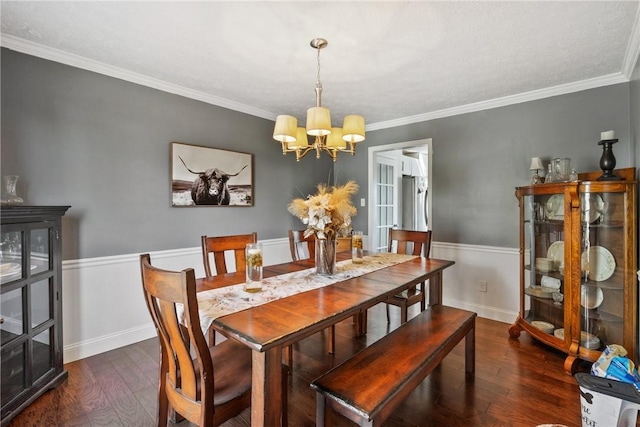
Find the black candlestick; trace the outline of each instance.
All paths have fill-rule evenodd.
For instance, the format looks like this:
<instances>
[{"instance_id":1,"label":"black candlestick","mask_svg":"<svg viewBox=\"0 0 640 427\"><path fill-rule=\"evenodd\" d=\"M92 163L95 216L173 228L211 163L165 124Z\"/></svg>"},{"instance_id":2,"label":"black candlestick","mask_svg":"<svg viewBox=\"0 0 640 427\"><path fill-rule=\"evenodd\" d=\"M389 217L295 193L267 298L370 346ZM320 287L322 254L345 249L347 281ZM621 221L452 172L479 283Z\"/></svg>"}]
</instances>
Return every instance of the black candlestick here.
<instances>
[{"instance_id":1,"label":"black candlestick","mask_svg":"<svg viewBox=\"0 0 640 427\"><path fill-rule=\"evenodd\" d=\"M612 150L612 145L618 141L618 139L613 139L609 140L602 140L597 143L603 146L603 152L599 164L603 172L603 174L596 180L600 181L604 181L621 180L621 178L613 174L613 171L616 165L616 160Z\"/></svg>"}]
</instances>

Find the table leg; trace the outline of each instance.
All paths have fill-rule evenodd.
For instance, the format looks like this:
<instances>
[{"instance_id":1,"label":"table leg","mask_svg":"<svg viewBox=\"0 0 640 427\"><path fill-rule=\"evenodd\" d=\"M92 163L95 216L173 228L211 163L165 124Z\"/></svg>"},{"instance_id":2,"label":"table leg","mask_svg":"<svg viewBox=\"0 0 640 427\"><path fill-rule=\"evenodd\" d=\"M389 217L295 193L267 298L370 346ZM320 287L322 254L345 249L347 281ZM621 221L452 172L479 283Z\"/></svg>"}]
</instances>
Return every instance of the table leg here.
<instances>
[{"instance_id":1,"label":"table leg","mask_svg":"<svg viewBox=\"0 0 640 427\"><path fill-rule=\"evenodd\" d=\"M442 303L442 272L438 272L433 276L429 278L429 306L433 306Z\"/></svg>"},{"instance_id":2,"label":"table leg","mask_svg":"<svg viewBox=\"0 0 640 427\"><path fill-rule=\"evenodd\" d=\"M354 324L354 337L358 337L366 335L367 331L367 309L361 311L357 314L353 316Z\"/></svg>"},{"instance_id":3,"label":"table leg","mask_svg":"<svg viewBox=\"0 0 640 427\"><path fill-rule=\"evenodd\" d=\"M263 427L268 426L276 426L281 424L281 414L283 394L282 391L282 347L275 347L262 353L256 350L252 351L252 390L251 413L251 425Z\"/></svg>"}]
</instances>

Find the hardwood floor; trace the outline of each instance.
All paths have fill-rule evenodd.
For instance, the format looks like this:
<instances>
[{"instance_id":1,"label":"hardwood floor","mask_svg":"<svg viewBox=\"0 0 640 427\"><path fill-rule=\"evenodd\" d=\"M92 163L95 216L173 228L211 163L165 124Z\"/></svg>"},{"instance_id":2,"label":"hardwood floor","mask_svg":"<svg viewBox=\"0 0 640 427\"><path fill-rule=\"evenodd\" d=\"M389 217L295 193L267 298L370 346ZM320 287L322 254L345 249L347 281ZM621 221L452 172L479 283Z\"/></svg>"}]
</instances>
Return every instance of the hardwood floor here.
<instances>
[{"instance_id":1,"label":"hardwood floor","mask_svg":"<svg viewBox=\"0 0 640 427\"><path fill-rule=\"evenodd\" d=\"M478 318L476 332L476 372L474 377L465 377L463 343L457 346L442 363L405 401L384 425L391 426L485 426L534 427L538 425L555 423L573 427L581 426L579 390L575 379L563 372L564 354L533 340L524 332L518 340L509 339L508 324ZM9 427L42 426L155 426L157 378L158 343L155 338L68 364L69 380L57 389L47 392L10 422ZM353 340L351 320L336 326L336 355L326 354L326 333L317 334L294 345L294 365L289 388L289 426L315 426L315 396L308 384L319 375L385 334L388 329L384 307L381 303L369 311L368 336ZM225 427L250 426L250 409L226 423ZM399 325L399 311L392 306L391 329ZM338 426L354 425L346 420L339 420ZM410 308L410 317L416 313L416 306ZM588 370L589 364L583 363L580 370ZM189 427L189 423L181 422L178 427Z\"/></svg>"}]
</instances>

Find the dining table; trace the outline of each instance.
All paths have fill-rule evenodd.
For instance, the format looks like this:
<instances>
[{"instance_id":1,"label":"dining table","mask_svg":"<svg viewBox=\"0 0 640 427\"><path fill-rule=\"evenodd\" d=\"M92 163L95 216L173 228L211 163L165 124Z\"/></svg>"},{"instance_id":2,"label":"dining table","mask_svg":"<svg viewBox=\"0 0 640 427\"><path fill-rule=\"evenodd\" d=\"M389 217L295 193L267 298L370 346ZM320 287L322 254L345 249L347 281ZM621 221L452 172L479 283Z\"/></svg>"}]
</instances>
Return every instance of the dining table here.
<instances>
[{"instance_id":1,"label":"dining table","mask_svg":"<svg viewBox=\"0 0 640 427\"><path fill-rule=\"evenodd\" d=\"M355 335L366 332L366 310L391 296L429 280L428 306L442 303L442 278L444 270L453 265L455 261L416 257L408 257L397 263L357 276L338 280L331 284L291 295L215 317L200 312L201 322L206 322L229 339L234 339L252 349L252 379L251 426L274 426L280 424L283 394L281 386L283 348L351 317L361 320L356 322ZM242 271L197 279L197 289L199 293L199 308L203 306L200 296L208 295L209 291L243 283L246 274ZM312 275L315 267L314 259L308 259L263 267L264 279L285 277L293 273L309 270ZM351 252L337 253L338 260L345 264L350 263ZM376 254L367 253L364 258L365 263L375 259Z\"/></svg>"}]
</instances>

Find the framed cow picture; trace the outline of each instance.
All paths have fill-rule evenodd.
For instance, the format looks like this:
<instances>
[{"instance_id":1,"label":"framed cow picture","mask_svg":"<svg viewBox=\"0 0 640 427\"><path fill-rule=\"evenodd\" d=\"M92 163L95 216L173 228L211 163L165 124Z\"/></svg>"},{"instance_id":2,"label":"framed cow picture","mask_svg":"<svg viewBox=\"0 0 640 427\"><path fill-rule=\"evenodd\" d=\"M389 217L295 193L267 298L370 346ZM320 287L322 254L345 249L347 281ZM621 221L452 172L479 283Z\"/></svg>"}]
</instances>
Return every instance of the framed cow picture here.
<instances>
[{"instance_id":1,"label":"framed cow picture","mask_svg":"<svg viewBox=\"0 0 640 427\"><path fill-rule=\"evenodd\" d=\"M225 150L177 142L171 142L171 186L172 206L180 207L191 206L253 206L253 154Z\"/></svg>"}]
</instances>

